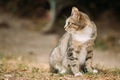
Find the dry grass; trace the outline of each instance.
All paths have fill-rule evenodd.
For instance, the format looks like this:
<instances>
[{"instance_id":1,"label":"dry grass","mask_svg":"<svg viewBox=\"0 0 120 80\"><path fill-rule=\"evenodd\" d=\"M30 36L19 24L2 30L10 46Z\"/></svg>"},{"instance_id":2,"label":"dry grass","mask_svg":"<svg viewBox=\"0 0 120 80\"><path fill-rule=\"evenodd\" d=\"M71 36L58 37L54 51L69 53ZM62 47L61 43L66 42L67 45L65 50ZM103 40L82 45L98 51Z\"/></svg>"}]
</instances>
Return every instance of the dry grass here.
<instances>
[{"instance_id":1,"label":"dry grass","mask_svg":"<svg viewBox=\"0 0 120 80\"><path fill-rule=\"evenodd\" d=\"M80 77L75 77L72 75L70 75L66 74L68 75L53 74L49 72L49 66L46 64L39 64L31 62L25 61L26 60L22 61L21 59L17 58L13 58L12 56L12 59L9 55L9 57L2 56L1 58L0 56L0 80L120 80L120 69L102 69L104 68L100 69L99 67L99 73L97 74L87 73Z\"/></svg>"}]
</instances>

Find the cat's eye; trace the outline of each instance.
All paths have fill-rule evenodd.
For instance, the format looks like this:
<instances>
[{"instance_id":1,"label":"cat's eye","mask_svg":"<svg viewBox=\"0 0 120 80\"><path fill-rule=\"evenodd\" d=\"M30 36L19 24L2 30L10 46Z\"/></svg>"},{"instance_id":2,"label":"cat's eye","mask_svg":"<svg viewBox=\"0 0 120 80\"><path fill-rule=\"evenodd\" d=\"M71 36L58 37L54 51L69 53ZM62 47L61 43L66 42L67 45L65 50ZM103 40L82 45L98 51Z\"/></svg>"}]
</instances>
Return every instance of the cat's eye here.
<instances>
[{"instance_id":1,"label":"cat's eye","mask_svg":"<svg viewBox=\"0 0 120 80\"><path fill-rule=\"evenodd\" d=\"M76 25L78 24L72 23L72 25Z\"/></svg>"},{"instance_id":2,"label":"cat's eye","mask_svg":"<svg viewBox=\"0 0 120 80\"><path fill-rule=\"evenodd\" d=\"M75 26L80 26L74 23L70 23Z\"/></svg>"},{"instance_id":3,"label":"cat's eye","mask_svg":"<svg viewBox=\"0 0 120 80\"><path fill-rule=\"evenodd\" d=\"M70 24L75 25L75 23L74 23L68 22L68 25L72 25Z\"/></svg>"},{"instance_id":4,"label":"cat's eye","mask_svg":"<svg viewBox=\"0 0 120 80\"><path fill-rule=\"evenodd\" d=\"M70 22L68 22L68 25L80 26L78 24Z\"/></svg>"}]
</instances>

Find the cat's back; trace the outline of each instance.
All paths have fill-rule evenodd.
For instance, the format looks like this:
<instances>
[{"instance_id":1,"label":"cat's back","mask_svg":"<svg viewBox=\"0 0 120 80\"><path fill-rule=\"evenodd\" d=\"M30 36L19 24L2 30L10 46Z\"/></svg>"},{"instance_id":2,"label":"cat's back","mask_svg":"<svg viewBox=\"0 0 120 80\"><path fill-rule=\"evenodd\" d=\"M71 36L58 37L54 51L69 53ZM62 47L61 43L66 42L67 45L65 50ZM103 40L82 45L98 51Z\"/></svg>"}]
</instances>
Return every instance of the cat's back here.
<instances>
[{"instance_id":1,"label":"cat's back","mask_svg":"<svg viewBox=\"0 0 120 80\"><path fill-rule=\"evenodd\" d=\"M70 38L70 34L67 32L64 33L64 34L60 39L58 44L62 44L66 42L68 42L69 38Z\"/></svg>"},{"instance_id":2,"label":"cat's back","mask_svg":"<svg viewBox=\"0 0 120 80\"><path fill-rule=\"evenodd\" d=\"M70 34L66 32L61 38L59 41L58 45L57 46L59 49L62 55L63 54L65 53L68 46L68 42L70 41Z\"/></svg>"},{"instance_id":3,"label":"cat's back","mask_svg":"<svg viewBox=\"0 0 120 80\"><path fill-rule=\"evenodd\" d=\"M57 64L55 63L60 63L62 60L66 52L69 40L70 36L70 34L66 32L61 38L58 43L57 45L52 51L50 55L50 56L49 60L50 58L49 62L51 66L55 66Z\"/></svg>"}]
</instances>

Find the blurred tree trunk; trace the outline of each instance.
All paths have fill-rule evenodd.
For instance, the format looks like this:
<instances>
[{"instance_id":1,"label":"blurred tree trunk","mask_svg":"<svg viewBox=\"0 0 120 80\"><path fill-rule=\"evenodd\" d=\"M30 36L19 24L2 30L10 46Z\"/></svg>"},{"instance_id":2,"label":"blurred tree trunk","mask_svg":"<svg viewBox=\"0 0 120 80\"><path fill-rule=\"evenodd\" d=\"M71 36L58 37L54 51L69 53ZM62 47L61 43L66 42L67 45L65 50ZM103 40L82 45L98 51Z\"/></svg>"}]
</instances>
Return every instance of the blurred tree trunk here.
<instances>
[{"instance_id":1,"label":"blurred tree trunk","mask_svg":"<svg viewBox=\"0 0 120 80\"><path fill-rule=\"evenodd\" d=\"M64 28L63 27L64 25L59 24L60 18L61 18L61 14L64 13L64 8L68 7L72 6L71 7L75 5L76 1L74 0L49 0L49 1L51 5L51 12L52 14L51 17L52 15L51 22L52 23L48 23L51 25L47 25L45 31L44 29L45 33L56 33L60 35L64 33ZM69 8L68 11L70 12ZM63 18L63 15L62 16Z\"/></svg>"}]
</instances>

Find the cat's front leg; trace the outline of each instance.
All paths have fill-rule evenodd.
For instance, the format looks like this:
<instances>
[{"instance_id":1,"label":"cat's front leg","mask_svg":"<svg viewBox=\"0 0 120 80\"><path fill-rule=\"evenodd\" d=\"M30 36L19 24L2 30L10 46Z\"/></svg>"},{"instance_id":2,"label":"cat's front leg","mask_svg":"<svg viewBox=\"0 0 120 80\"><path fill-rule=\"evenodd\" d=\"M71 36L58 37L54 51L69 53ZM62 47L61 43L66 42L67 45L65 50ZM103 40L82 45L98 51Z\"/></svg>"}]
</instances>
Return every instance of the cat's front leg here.
<instances>
[{"instance_id":1,"label":"cat's front leg","mask_svg":"<svg viewBox=\"0 0 120 80\"><path fill-rule=\"evenodd\" d=\"M97 70L93 68L92 63L93 55L93 51L89 51L87 55L87 56L85 64L86 67L88 72L94 73L95 74L99 72Z\"/></svg>"},{"instance_id":2,"label":"cat's front leg","mask_svg":"<svg viewBox=\"0 0 120 80\"><path fill-rule=\"evenodd\" d=\"M88 72L92 72L93 71L92 66L92 58L89 57L89 60L87 57L87 61L85 63L86 68Z\"/></svg>"},{"instance_id":3,"label":"cat's front leg","mask_svg":"<svg viewBox=\"0 0 120 80\"><path fill-rule=\"evenodd\" d=\"M78 62L78 57L75 57L73 56L69 58L70 68L72 72L74 75L75 76L82 76L82 74L79 69L80 69L79 60ZM73 55L75 55L74 53Z\"/></svg>"},{"instance_id":4,"label":"cat's front leg","mask_svg":"<svg viewBox=\"0 0 120 80\"><path fill-rule=\"evenodd\" d=\"M73 71L74 76L82 76L82 74L79 70L79 64L71 64L70 66L71 68L72 73Z\"/></svg>"},{"instance_id":5,"label":"cat's front leg","mask_svg":"<svg viewBox=\"0 0 120 80\"><path fill-rule=\"evenodd\" d=\"M64 74L68 72L69 69L68 64L69 66L67 56L65 55L62 61L62 67L60 73L60 74ZM67 53L66 52L66 54L67 54Z\"/></svg>"},{"instance_id":6,"label":"cat's front leg","mask_svg":"<svg viewBox=\"0 0 120 80\"><path fill-rule=\"evenodd\" d=\"M75 76L82 76L82 73L78 70L80 69L78 57L80 56L78 56L79 54L75 52L74 48L68 48L67 55L68 62L70 66L70 68L72 72L74 75Z\"/></svg>"},{"instance_id":7,"label":"cat's front leg","mask_svg":"<svg viewBox=\"0 0 120 80\"><path fill-rule=\"evenodd\" d=\"M98 70L93 68L91 65L92 64L91 61L92 60L88 60L86 63L86 67L88 72L90 72L94 74L98 73Z\"/></svg>"}]
</instances>

